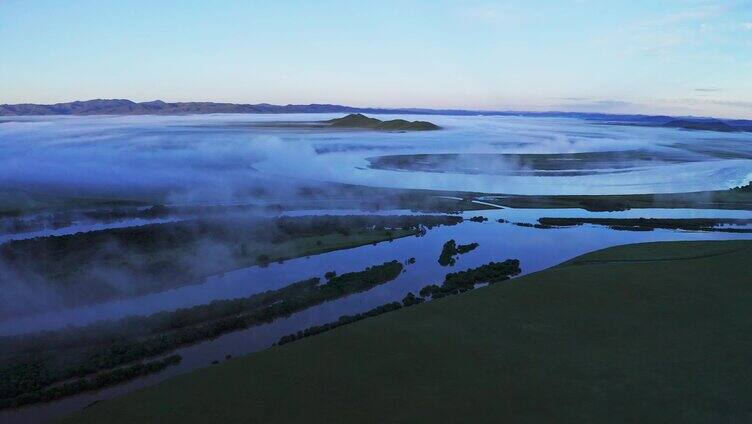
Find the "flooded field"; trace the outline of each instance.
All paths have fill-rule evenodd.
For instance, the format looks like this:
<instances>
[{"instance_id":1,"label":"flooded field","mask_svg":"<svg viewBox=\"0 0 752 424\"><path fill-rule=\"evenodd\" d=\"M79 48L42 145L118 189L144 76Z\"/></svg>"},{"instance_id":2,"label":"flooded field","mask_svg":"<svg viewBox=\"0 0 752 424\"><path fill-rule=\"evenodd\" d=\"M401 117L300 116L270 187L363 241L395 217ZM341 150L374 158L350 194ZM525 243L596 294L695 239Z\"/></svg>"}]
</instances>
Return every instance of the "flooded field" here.
<instances>
[{"instance_id":1,"label":"flooded field","mask_svg":"<svg viewBox=\"0 0 752 424\"><path fill-rule=\"evenodd\" d=\"M19 190L42 190L84 197L107 195L139 204L128 216L103 219L84 206L53 212L33 207L37 201L10 191L11 206L32 212L8 212L0 218L0 243L102 230L179 222L196 218L195 213L143 215L144 208L154 205L205 207L252 205L263 217L325 215L411 215L419 212L399 207L369 210L348 207L348 199L332 197L314 209L283 210L276 203L296 198L302 185L341 183L378 187L514 194L595 194L662 193L726 189L747 183L752 173L752 146L749 134L716 134L702 131L606 125L565 118L480 117L431 116L444 130L419 133L325 130L300 123L332 118L336 115L214 115L174 117L60 117L26 118L0 123L0 184ZM523 275L539 271L590 251L616 245L655 241L751 239L752 234L725 230L750 230L749 224L726 224L704 231L659 228L639 231L589 224L560 227L539 226L539 218L579 218L752 219L752 211L716 209L634 209L615 212L593 212L582 209L532 209L496 208L493 195L473 205L492 209L462 212L463 223L433 227L424 233L257 266L246 266L172 288L70 308L29 313L0 320L0 337L67 329L133 316L143 316L254 295L332 272L341 275L397 259L405 268L397 278L369 290L328 301L281 318L172 350L184 359L166 370L113 386L15 410L0 411L3 423L42 421L170 377L268 347L285 335L401 299L429 284L440 284L447 273L472 269L496 260L519 259ZM438 260L446 241L462 244L479 243L477 248L456 257L453 266L442 266ZM15 167L15 158L22 156L40 166ZM462 197L435 195L455 202Z\"/></svg>"},{"instance_id":2,"label":"flooded field","mask_svg":"<svg viewBox=\"0 0 752 424\"><path fill-rule=\"evenodd\" d=\"M14 411L0 412L0 416L11 422L23 422L27 419L53 416L80 408L92 402L127 392L200 367L210 366L213 362L267 348L285 335L316 325L332 321L343 315L359 313L392 301L399 301L409 292L415 293L428 284L441 282L445 274L476 267L489 262L513 258L520 260L523 273L539 271L584 253L614 245L652 241L748 239L752 234L666 230L644 231L621 231L594 225L545 229L516 225L520 223L534 224L540 217L609 217L630 218L647 216L669 218L752 218L751 211L671 209L635 210L620 212L592 212L576 209L501 209L489 211L464 212L463 217L483 216L489 219L484 222L465 221L459 225L436 227L420 237L408 237L366 246L295 259L262 267L255 266L210 277L203 283L133 298L98 304L93 306L35 315L0 322L0 333L5 335L83 325L104 319L116 319L131 315L147 314L208 303L215 300L235 298L285 286L293 282L335 271L339 274L353 271L394 259L404 262L411 258L416 258L397 279L368 291L319 305L266 324L231 333L176 350L184 358L181 363L162 372L116 386ZM443 244L452 238L459 244L478 243L479 248L458 257L454 266L442 266L437 262ZM351 214L357 211L314 211L318 214ZM312 211L297 211L296 215L308 214Z\"/></svg>"}]
</instances>

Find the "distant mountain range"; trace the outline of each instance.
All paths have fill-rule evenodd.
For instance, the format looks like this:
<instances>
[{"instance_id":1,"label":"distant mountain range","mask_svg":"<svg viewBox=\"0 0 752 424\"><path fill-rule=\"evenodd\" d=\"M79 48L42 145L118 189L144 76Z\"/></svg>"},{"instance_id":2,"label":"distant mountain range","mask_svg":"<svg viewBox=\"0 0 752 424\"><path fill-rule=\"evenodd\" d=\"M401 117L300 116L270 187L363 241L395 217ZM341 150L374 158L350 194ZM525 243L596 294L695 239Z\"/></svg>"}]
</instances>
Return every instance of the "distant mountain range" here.
<instances>
[{"instance_id":1,"label":"distant mountain range","mask_svg":"<svg viewBox=\"0 0 752 424\"><path fill-rule=\"evenodd\" d=\"M570 117L617 124L621 123L637 125L662 126L695 130L728 131L752 131L752 120L725 120L710 118L658 116L629 114L615 114L553 111L547 112L462 110L458 109L391 108L362 108L330 104L287 105L218 103L208 102L166 102L159 100L144 102L135 102L125 99L98 99L46 105L36 104L0 104L0 116L57 115L171 115L229 113L350 113L391 114L455 115L464 116L519 116L542 117Z\"/></svg>"},{"instance_id":2,"label":"distant mountain range","mask_svg":"<svg viewBox=\"0 0 752 424\"><path fill-rule=\"evenodd\" d=\"M360 109L345 106L322 104L296 105L244 104L201 102L166 102L159 100L139 103L124 99L94 99L96 100L78 101L46 105L36 104L8 104L0 105L0 115L146 115L170 115L224 113L323 113L354 112Z\"/></svg>"}]
</instances>

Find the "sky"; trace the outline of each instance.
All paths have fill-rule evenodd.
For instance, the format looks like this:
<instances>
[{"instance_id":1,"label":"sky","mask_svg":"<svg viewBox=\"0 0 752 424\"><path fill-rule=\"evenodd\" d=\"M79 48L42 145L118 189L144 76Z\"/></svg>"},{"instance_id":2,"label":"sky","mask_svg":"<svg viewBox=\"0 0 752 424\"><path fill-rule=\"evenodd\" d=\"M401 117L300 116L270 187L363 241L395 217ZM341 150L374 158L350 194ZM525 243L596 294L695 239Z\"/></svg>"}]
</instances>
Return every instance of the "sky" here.
<instances>
[{"instance_id":1,"label":"sky","mask_svg":"<svg viewBox=\"0 0 752 424\"><path fill-rule=\"evenodd\" d=\"M289 104L332 103L356 106L453 108L496 110L549 110L688 115L752 118L752 0L708 1L704 0L624 1L569 0L511 1L280 1L0 0L0 103L50 103L97 98L127 98L132 100L201 101Z\"/></svg>"}]
</instances>

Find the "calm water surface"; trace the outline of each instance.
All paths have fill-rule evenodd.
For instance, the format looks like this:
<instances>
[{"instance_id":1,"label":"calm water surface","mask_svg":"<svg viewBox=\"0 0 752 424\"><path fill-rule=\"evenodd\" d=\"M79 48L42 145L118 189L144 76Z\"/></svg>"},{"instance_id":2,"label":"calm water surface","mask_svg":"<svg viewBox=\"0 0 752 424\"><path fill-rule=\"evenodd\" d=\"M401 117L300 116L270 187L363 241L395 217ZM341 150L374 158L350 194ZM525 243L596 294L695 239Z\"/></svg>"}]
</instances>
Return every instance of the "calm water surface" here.
<instances>
[{"instance_id":1,"label":"calm water surface","mask_svg":"<svg viewBox=\"0 0 752 424\"><path fill-rule=\"evenodd\" d=\"M716 240L752 238L752 234L658 230L647 232L616 231L605 227L585 225L571 228L537 229L496 222L500 218L514 222L534 222L540 217L660 217L693 218L707 217L752 218L751 211L671 209L632 210L621 212L592 212L576 209L504 209L500 210L464 213L465 218L483 214L489 221L481 223L467 221L458 225L433 228L423 237L408 237L397 240L272 264L265 268L254 266L210 277L204 283L134 298L52 313L25 317L0 323L0 334L13 334L89 323L104 318L113 319L136 314L146 314L207 303L213 300L235 298L277 288L333 270L339 274L354 271L395 259L403 262L412 257L416 258L416 264L406 266L405 272L393 281L370 290L320 305L267 324L224 335L216 339L189 346L175 351L184 357L182 362L158 374L148 376L117 386L15 411L0 412L0 421L12 423L33 422L50 418L79 409L95 401L110 398L210 364L214 360L223 361L226 355L239 356L269 347L282 336L315 325L336 320L341 315L359 313L388 302L401 300L407 292L415 293L428 284L442 282L445 274L509 258L520 259L523 274L538 271L587 252L610 246L639 242L681 240ZM437 262L443 243L452 238L461 244L475 242L481 245L475 250L459 257L453 267L442 267ZM293 214L351 214L356 211L300 211Z\"/></svg>"}]
</instances>

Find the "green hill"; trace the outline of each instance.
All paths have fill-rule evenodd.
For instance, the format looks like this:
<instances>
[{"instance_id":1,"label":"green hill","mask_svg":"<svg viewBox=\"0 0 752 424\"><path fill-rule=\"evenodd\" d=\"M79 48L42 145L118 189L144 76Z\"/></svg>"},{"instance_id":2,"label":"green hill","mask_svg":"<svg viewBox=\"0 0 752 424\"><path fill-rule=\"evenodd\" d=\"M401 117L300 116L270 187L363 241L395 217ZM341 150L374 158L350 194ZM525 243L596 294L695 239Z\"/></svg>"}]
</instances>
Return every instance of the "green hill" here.
<instances>
[{"instance_id":1,"label":"green hill","mask_svg":"<svg viewBox=\"0 0 752 424\"><path fill-rule=\"evenodd\" d=\"M588 254L551 269L481 289L403 309L197 371L113 400L100 402L68 418L66 422L277 422L749 422L752 418L752 346L750 310L752 303L752 241L652 243L617 247Z\"/></svg>"},{"instance_id":2,"label":"green hill","mask_svg":"<svg viewBox=\"0 0 752 424\"><path fill-rule=\"evenodd\" d=\"M323 121L333 127L346 128L358 128L388 131L416 131L437 130L442 128L430 122L422 121L410 121L399 119L384 121L374 118L370 118L362 114L350 114L344 117Z\"/></svg>"}]
</instances>

